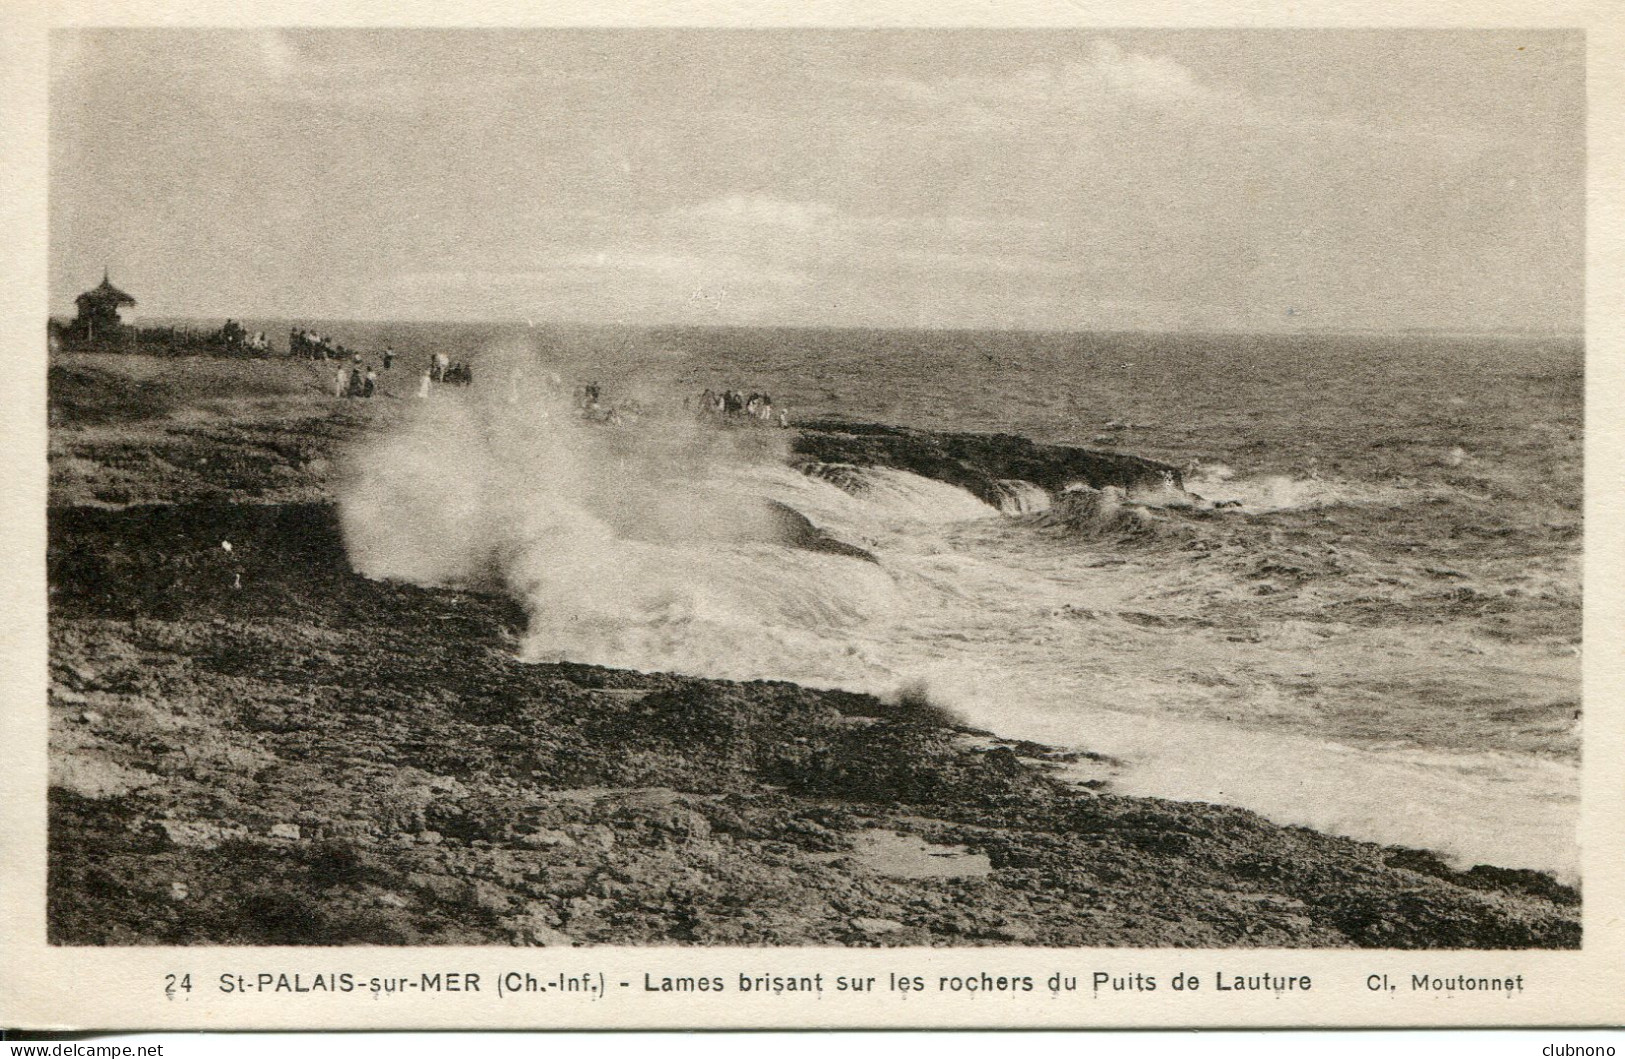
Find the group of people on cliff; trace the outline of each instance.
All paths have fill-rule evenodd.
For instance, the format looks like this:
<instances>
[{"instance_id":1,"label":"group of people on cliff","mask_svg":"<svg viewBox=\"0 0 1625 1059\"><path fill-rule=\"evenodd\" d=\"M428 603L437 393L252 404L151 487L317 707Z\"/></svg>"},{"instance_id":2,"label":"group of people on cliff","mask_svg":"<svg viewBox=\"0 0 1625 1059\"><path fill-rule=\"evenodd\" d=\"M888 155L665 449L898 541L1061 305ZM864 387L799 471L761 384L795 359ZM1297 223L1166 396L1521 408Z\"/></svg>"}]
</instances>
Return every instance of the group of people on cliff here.
<instances>
[{"instance_id":1,"label":"group of people on cliff","mask_svg":"<svg viewBox=\"0 0 1625 1059\"><path fill-rule=\"evenodd\" d=\"M438 353L429 354L427 367L420 377L417 396L421 398L429 397L432 387L437 384L469 386L473 384L472 366L464 362L452 362L445 353Z\"/></svg>"},{"instance_id":2,"label":"group of people on cliff","mask_svg":"<svg viewBox=\"0 0 1625 1059\"><path fill-rule=\"evenodd\" d=\"M290 330L289 341L289 351L292 356L318 360L344 360L360 354L333 340L329 335L305 328L294 327Z\"/></svg>"},{"instance_id":3,"label":"group of people on cliff","mask_svg":"<svg viewBox=\"0 0 1625 1059\"><path fill-rule=\"evenodd\" d=\"M371 364L362 365L360 354L355 352L350 363L339 368L335 382L335 396L343 398L357 398L370 399L376 395L378 384L378 375Z\"/></svg>"},{"instance_id":4,"label":"group of people on cliff","mask_svg":"<svg viewBox=\"0 0 1625 1059\"><path fill-rule=\"evenodd\" d=\"M715 390L708 388L700 396L699 409L702 414L754 424L788 426L788 416L784 410L776 408L770 395L763 392L745 393L737 389ZM606 399L601 383L594 381L577 387L573 404L584 419L617 424L645 410L635 401L612 403ZM364 364L360 352L348 351L348 361L336 372L334 397L367 399L379 394L379 375L371 363ZM453 362L443 353L429 354L426 370L419 376L417 397L428 398L435 385L471 386L473 382L472 366L466 362ZM294 329L294 337L305 345L295 348L321 351L304 354L324 359L337 356L342 347L328 342L326 336ZM396 354L391 347L382 353L383 370L390 371Z\"/></svg>"},{"instance_id":5,"label":"group of people on cliff","mask_svg":"<svg viewBox=\"0 0 1625 1059\"><path fill-rule=\"evenodd\" d=\"M430 358L429 374L431 381L453 385L472 385L473 375L471 366L465 362L450 362L445 354L437 353Z\"/></svg>"},{"instance_id":6,"label":"group of people on cliff","mask_svg":"<svg viewBox=\"0 0 1625 1059\"><path fill-rule=\"evenodd\" d=\"M736 389L717 391L707 388L701 395L699 408L702 414L742 418L749 421L788 426L787 413L781 409L776 410L770 395L755 391L747 395Z\"/></svg>"},{"instance_id":7,"label":"group of people on cliff","mask_svg":"<svg viewBox=\"0 0 1625 1059\"><path fill-rule=\"evenodd\" d=\"M228 318L217 334L217 340L228 348L258 354L265 354L269 352L269 342L264 331L249 332L244 326L234 319Z\"/></svg>"},{"instance_id":8,"label":"group of people on cliff","mask_svg":"<svg viewBox=\"0 0 1625 1059\"><path fill-rule=\"evenodd\" d=\"M601 384L595 380L577 388L574 393L574 404L583 419L594 422L617 424L642 416L647 411L641 402L628 398L613 402L607 397Z\"/></svg>"},{"instance_id":9,"label":"group of people on cliff","mask_svg":"<svg viewBox=\"0 0 1625 1059\"><path fill-rule=\"evenodd\" d=\"M351 351L348 363L339 369L335 383L335 396L347 398L372 398L378 391L378 373L370 363L363 365L361 353ZM418 397L427 398L433 384L470 386L474 382L471 365L463 362L452 363L443 352L429 355L428 366L419 379ZM382 371L391 371L396 355L392 347L382 352Z\"/></svg>"},{"instance_id":10,"label":"group of people on cliff","mask_svg":"<svg viewBox=\"0 0 1625 1059\"><path fill-rule=\"evenodd\" d=\"M290 352L296 355L322 360L337 359L346 361L336 372L334 394L338 398L373 398L379 391L379 374L371 362L363 364L362 353L333 342L329 337L306 329L294 328L290 334ZM392 369L396 354L392 347L387 347L381 352L382 370L387 372Z\"/></svg>"}]
</instances>

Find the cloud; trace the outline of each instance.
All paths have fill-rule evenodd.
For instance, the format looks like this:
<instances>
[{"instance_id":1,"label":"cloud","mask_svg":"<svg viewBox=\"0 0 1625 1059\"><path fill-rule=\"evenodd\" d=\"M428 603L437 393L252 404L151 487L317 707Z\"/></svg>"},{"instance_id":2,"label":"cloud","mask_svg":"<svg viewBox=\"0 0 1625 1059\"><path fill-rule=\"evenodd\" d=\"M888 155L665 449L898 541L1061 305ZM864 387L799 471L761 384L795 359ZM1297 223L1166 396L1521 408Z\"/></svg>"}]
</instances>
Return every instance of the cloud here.
<instances>
[{"instance_id":1,"label":"cloud","mask_svg":"<svg viewBox=\"0 0 1625 1059\"><path fill-rule=\"evenodd\" d=\"M1002 213L855 213L828 203L777 199L767 196L736 194L678 207L630 227L652 233L654 237L689 244L715 239L720 245L737 246L741 240L760 239L781 254L802 250L821 253L844 247L858 248L940 242L957 247L991 239L1001 243L1014 239L1027 239L1053 228L1051 219Z\"/></svg>"},{"instance_id":2,"label":"cloud","mask_svg":"<svg viewBox=\"0 0 1625 1059\"><path fill-rule=\"evenodd\" d=\"M1071 260L1046 258L1033 255L973 252L939 249L902 248L892 253L887 260L881 262L882 267L893 266L933 274L952 273L970 275L1036 278L1067 278L1080 276L1093 271L1084 265Z\"/></svg>"},{"instance_id":3,"label":"cloud","mask_svg":"<svg viewBox=\"0 0 1625 1059\"><path fill-rule=\"evenodd\" d=\"M730 224L808 230L827 225L837 220L839 212L833 205L816 202L788 201L767 196L735 194L675 210L672 215L678 219Z\"/></svg>"},{"instance_id":4,"label":"cloud","mask_svg":"<svg viewBox=\"0 0 1625 1059\"><path fill-rule=\"evenodd\" d=\"M563 300L581 306L611 296L619 307L647 312L660 319L693 314L698 306L723 304L732 312L748 311L771 319L776 311L794 311L815 294L831 292L848 302L857 290L892 289L900 276L952 276L965 283L1034 284L1072 279L1092 270L1069 257L1051 258L1055 229L1049 219L996 214L860 213L830 203L737 192L651 211L591 212L584 227L531 250L526 267L507 270L447 265L395 273L385 286L426 302L486 296L504 306ZM558 228L541 222L538 231Z\"/></svg>"},{"instance_id":5,"label":"cloud","mask_svg":"<svg viewBox=\"0 0 1625 1059\"><path fill-rule=\"evenodd\" d=\"M585 270L628 276L637 276L699 287L720 282L743 283L753 286L793 287L805 282L805 275L797 270L778 267L742 254L698 251L684 252L668 249L643 249L630 247L622 249L604 249L573 254L563 261L564 270Z\"/></svg>"},{"instance_id":6,"label":"cloud","mask_svg":"<svg viewBox=\"0 0 1625 1059\"><path fill-rule=\"evenodd\" d=\"M1064 114L1086 114L1109 108L1133 107L1188 114L1232 124L1258 116L1256 102L1237 90L1204 82L1188 67L1171 58L1132 51L1105 37L1091 41L1081 61L1033 66L999 77L957 76L928 81L902 78L879 79L868 82L871 88L900 99L957 110L961 119L976 124L996 124Z\"/></svg>"},{"instance_id":7,"label":"cloud","mask_svg":"<svg viewBox=\"0 0 1625 1059\"><path fill-rule=\"evenodd\" d=\"M1261 96L1203 78L1195 70L1169 56L1131 50L1110 37L1091 40L1079 61L1038 65L995 77L957 76L927 81L893 77L863 82L872 93L941 111L951 124L994 134L1070 120L1074 136L1095 124L1115 138L1129 134L1124 125L1132 125L1133 136L1159 132L1155 125L1171 119L1226 134L1239 128L1286 138L1357 139L1364 145L1434 150L1466 156L1491 146L1496 139L1488 130L1437 126L1426 113L1411 114L1406 122L1377 121L1362 112L1332 109L1299 100Z\"/></svg>"},{"instance_id":8,"label":"cloud","mask_svg":"<svg viewBox=\"0 0 1625 1059\"><path fill-rule=\"evenodd\" d=\"M810 282L807 273L775 262L766 256L641 246L629 240L626 246L595 249L562 248L553 266L528 270L434 269L400 272L388 278L383 287L431 305L445 302L494 305L516 309L561 304L588 307L607 305L663 316L684 311L693 303L727 301L731 306L758 305L769 311L778 299L790 297Z\"/></svg>"},{"instance_id":9,"label":"cloud","mask_svg":"<svg viewBox=\"0 0 1625 1059\"><path fill-rule=\"evenodd\" d=\"M1091 43L1089 63L1075 64L1068 69L1073 82L1099 82L1109 92L1158 103L1187 102L1245 102L1238 93L1222 91L1200 84L1191 70L1170 58L1127 51L1113 40L1097 39Z\"/></svg>"},{"instance_id":10,"label":"cloud","mask_svg":"<svg viewBox=\"0 0 1625 1059\"><path fill-rule=\"evenodd\" d=\"M286 82L296 73L299 65L299 57L293 44L284 33L278 30L268 30L255 33L249 38L257 48L257 56L265 72L275 82Z\"/></svg>"},{"instance_id":11,"label":"cloud","mask_svg":"<svg viewBox=\"0 0 1625 1059\"><path fill-rule=\"evenodd\" d=\"M548 283L556 274L551 271L521 271L503 272L480 270L449 270L404 271L391 280L395 286L418 293L457 289L477 289L497 287L525 287Z\"/></svg>"}]
</instances>

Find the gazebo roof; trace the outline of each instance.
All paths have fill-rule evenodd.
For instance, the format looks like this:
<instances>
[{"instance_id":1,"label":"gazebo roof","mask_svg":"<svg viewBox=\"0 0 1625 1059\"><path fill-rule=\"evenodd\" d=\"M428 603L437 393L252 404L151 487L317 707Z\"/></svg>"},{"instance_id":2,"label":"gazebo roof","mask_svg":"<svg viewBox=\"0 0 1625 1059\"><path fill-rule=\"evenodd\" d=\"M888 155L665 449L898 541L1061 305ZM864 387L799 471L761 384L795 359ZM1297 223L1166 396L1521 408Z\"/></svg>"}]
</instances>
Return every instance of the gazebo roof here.
<instances>
[{"instance_id":1,"label":"gazebo roof","mask_svg":"<svg viewBox=\"0 0 1625 1059\"><path fill-rule=\"evenodd\" d=\"M108 278L108 274L104 270L104 278L100 285L78 296L76 301L91 300L100 302L107 301L121 305L126 304L133 305L137 303L133 297L113 286Z\"/></svg>"}]
</instances>

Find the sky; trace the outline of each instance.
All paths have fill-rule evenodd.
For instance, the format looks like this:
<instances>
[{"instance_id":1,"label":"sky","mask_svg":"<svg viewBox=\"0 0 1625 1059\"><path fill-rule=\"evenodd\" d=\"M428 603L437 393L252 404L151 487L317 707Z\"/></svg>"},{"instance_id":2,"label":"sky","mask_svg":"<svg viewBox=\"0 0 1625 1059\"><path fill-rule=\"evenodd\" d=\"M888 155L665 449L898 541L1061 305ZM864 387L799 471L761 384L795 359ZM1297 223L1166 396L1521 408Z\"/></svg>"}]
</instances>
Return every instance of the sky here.
<instances>
[{"instance_id":1,"label":"sky","mask_svg":"<svg viewBox=\"0 0 1625 1059\"><path fill-rule=\"evenodd\" d=\"M50 310L71 316L74 295L100 281L104 267L150 316L1052 329L1240 330L1581 329L1584 261L1584 36L1574 32L1266 30L1239 31L949 30L122 30L52 33L50 127Z\"/></svg>"}]
</instances>

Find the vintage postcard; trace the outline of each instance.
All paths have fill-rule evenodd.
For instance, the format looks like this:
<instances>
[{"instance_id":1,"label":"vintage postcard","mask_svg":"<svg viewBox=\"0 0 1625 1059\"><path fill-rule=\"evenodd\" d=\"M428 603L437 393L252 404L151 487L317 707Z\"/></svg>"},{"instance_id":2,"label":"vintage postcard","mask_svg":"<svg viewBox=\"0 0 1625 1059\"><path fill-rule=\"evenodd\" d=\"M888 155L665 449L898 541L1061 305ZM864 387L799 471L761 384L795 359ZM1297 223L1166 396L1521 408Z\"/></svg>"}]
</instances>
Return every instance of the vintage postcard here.
<instances>
[{"instance_id":1,"label":"vintage postcard","mask_svg":"<svg viewBox=\"0 0 1625 1059\"><path fill-rule=\"evenodd\" d=\"M1620 754L1620 21L1610 5L1235 5L1190 18L1167 5L1037 5L999 13L845 7L644 12L570 4L385 10L81 3L5 9L6 194L15 251L6 298L8 509L3 1025L45 1029L1602 1026L1625 1020Z\"/></svg>"}]
</instances>

